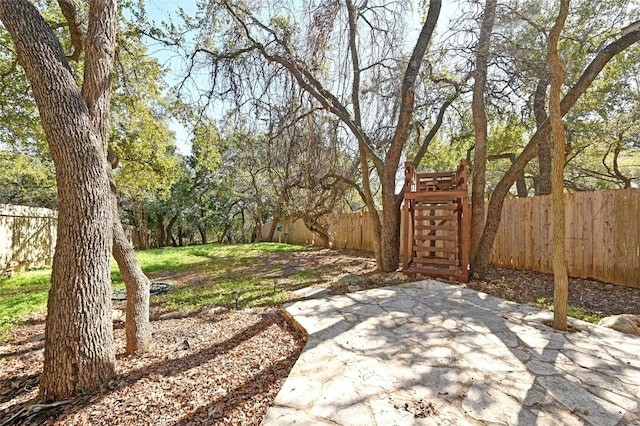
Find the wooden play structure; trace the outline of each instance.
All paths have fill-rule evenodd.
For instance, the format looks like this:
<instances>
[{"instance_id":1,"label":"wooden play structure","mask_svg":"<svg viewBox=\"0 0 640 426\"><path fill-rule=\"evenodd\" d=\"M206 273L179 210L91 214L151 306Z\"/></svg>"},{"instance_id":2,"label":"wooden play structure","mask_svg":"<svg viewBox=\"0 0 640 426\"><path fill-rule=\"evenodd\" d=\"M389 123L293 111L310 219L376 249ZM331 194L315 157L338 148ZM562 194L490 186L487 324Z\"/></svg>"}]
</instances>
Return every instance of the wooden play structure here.
<instances>
[{"instance_id":1,"label":"wooden play structure","mask_svg":"<svg viewBox=\"0 0 640 426\"><path fill-rule=\"evenodd\" d=\"M462 159L457 171L437 173L416 173L414 165L410 162L405 162L405 176L403 213L403 273L411 276L420 275L465 282L469 280L470 213L467 184L467 161Z\"/></svg>"}]
</instances>

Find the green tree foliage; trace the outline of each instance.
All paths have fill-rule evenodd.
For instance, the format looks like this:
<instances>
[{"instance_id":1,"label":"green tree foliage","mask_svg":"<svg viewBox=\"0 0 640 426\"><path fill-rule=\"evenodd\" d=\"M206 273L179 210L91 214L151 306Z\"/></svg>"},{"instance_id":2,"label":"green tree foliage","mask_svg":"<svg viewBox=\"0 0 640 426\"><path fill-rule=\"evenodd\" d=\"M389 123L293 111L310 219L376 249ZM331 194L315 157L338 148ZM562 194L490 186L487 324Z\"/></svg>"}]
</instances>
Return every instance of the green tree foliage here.
<instances>
[{"instance_id":1,"label":"green tree foliage","mask_svg":"<svg viewBox=\"0 0 640 426\"><path fill-rule=\"evenodd\" d=\"M170 103L165 94L168 89L165 82L166 70L160 67L157 59L150 56L137 26L125 17L126 11L121 10L119 21L120 28L117 46L113 94L111 100L111 127L109 150L119 158L119 166L116 172L116 183L122 200L128 208L133 204L151 206L160 200L168 198L171 186L177 179L179 165L182 160L176 155L175 136L168 126L173 114ZM0 107L0 144L3 178L7 184L0 192L0 202L48 206L55 206L55 177L34 101L22 68L18 65L6 31L0 27L0 42L5 48L0 51L0 78L5 84L1 85ZM56 4L43 4L47 19L53 24L67 52L74 51L68 34L63 24L64 20ZM82 74L82 56L79 61L72 62L78 79Z\"/></svg>"},{"instance_id":2,"label":"green tree foliage","mask_svg":"<svg viewBox=\"0 0 640 426\"><path fill-rule=\"evenodd\" d=\"M2 184L0 188L0 203L55 208L57 205L54 168L50 158L9 151L0 151L0 180Z\"/></svg>"}]
</instances>

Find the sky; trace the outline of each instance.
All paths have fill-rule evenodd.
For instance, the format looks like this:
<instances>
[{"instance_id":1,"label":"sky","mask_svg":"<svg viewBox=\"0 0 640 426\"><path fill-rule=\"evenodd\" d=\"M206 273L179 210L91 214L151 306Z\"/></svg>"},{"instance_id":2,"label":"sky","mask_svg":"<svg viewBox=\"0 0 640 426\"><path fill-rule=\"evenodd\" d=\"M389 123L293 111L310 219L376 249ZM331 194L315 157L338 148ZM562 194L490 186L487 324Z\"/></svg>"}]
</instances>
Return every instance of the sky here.
<instances>
[{"instance_id":1,"label":"sky","mask_svg":"<svg viewBox=\"0 0 640 426\"><path fill-rule=\"evenodd\" d=\"M150 21L154 21L158 24L163 21L173 20L178 23L178 11L180 7L187 14L193 16L197 10L197 0L182 0L178 2L171 0L147 0L145 4L147 13ZM167 83L171 86L176 85L184 75L185 67L183 60L167 49L160 46L152 40L148 40L147 44L150 54L158 58L161 65L168 66L171 70L169 74ZM187 155L190 153L190 135L187 129L179 123L174 120L169 125L170 129L176 133L176 145L180 154ZM450 20L456 13L456 2L446 1L443 4L438 24L437 33L444 33L448 25ZM420 29L419 15L415 14L416 18L416 22L412 25L417 33ZM208 84L208 82L203 82L203 84Z\"/></svg>"}]
</instances>

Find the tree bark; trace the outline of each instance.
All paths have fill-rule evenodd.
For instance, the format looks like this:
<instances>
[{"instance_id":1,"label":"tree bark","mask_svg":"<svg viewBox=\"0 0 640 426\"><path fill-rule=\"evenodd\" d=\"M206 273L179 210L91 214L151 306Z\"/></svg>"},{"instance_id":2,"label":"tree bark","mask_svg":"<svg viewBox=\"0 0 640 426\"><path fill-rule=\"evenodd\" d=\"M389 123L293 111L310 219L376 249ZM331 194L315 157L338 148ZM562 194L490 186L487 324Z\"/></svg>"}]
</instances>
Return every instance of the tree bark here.
<instances>
[{"instance_id":1,"label":"tree bark","mask_svg":"<svg viewBox=\"0 0 640 426\"><path fill-rule=\"evenodd\" d=\"M273 218L266 241L269 242L273 241L273 239L282 211L281 203L279 199L279 202L277 206L276 211Z\"/></svg>"},{"instance_id":2,"label":"tree bark","mask_svg":"<svg viewBox=\"0 0 640 426\"><path fill-rule=\"evenodd\" d=\"M206 223L202 224L198 224L198 230L200 234L201 238L201 243L204 245L208 243L207 236L207 230Z\"/></svg>"},{"instance_id":3,"label":"tree bark","mask_svg":"<svg viewBox=\"0 0 640 426\"><path fill-rule=\"evenodd\" d=\"M487 119L484 98L486 84L487 64L487 58L489 53L491 34L494 23L497 0L487 0L480 30L480 34L476 52L476 66L473 90L472 109L475 134L475 144L472 183L472 196L470 260L472 265L477 252L485 221L485 197L487 154Z\"/></svg>"},{"instance_id":4,"label":"tree bark","mask_svg":"<svg viewBox=\"0 0 640 426\"><path fill-rule=\"evenodd\" d=\"M551 142L553 146L552 171L552 199L553 221L553 255L554 295L554 328L565 331L567 330L568 279L567 265L565 255L565 212L563 175L566 134L563 125L560 105L561 97L561 90L565 75L565 71L558 54L558 41L568 13L569 5L569 0L560 0L560 11L549 35L548 56L548 62L550 70L549 118L551 127Z\"/></svg>"},{"instance_id":5,"label":"tree bark","mask_svg":"<svg viewBox=\"0 0 640 426\"><path fill-rule=\"evenodd\" d=\"M179 214L176 213L170 220L169 223L166 228L166 246L170 245L169 244L169 237L171 240L171 245L175 247L177 244L175 238L172 233L172 229L178 218Z\"/></svg>"},{"instance_id":6,"label":"tree bark","mask_svg":"<svg viewBox=\"0 0 640 426\"><path fill-rule=\"evenodd\" d=\"M109 120L112 81L116 44L117 6L115 1L101 1L100 5L91 3L89 11L89 23L85 43L86 52L82 95L89 110L94 130L99 136L102 144L104 158L108 158ZM149 281L142 271L124 231L119 217L115 184L115 180L111 172L109 174L111 190L110 200L113 218L113 255L117 262L126 287L127 294L126 315L126 350L128 354L136 352L145 352L150 348L151 336L149 321ZM115 157L110 169L117 167L118 161Z\"/></svg>"},{"instance_id":7,"label":"tree bark","mask_svg":"<svg viewBox=\"0 0 640 426\"><path fill-rule=\"evenodd\" d=\"M551 143L549 137L546 137L541 140L538 152L539 174L536 189L536 195L547 195L551 194ZM548 118L545 108L546 92L549 82L545 79L539 79L534 96L534 114L537 128L540 128Z\"/></svg>"},{"instance_id":8,"label":"tree bark","mask_svg":"<svg viewBox=\"0 0 640 426\"><path fill-rule=\"evenodd\" d=\"M401 212L400 207L401 201L396 195L393 188L388 194L383 188L382 201L383 209L381 213L381 224L380 241L381 261L379 265L380 269L384 272L391 272L398 269L400 261L399 251L400 243L400 218ZM385 187L388 191L389 186Z\"/></svg>"},{"instance_id":9,"label":"tree bark","mask_svg":"<svg viewBox=\"0 0 640 426\"><path fill-rule=\"evenodd\" d=\"M127 239L118 214L115 192L111 204L113 211L113 255L119 267L126 289L127 302L125 312L126 353L130 354L147 352L151 348L152 339L149 314L150 282L142 270L137 259L133 248Z\"/></svg>"},{"instance_id":10,"label":"tree bark","mask_svg":"<svg viewBox=\"0 0 640 426\"><path fill-rule=\"evenodd\" d=\"M219 239L218 240L218 244L223 244L228 232L231 227L231 223L227 222L229 223L225 223L223 230L220 235Z\"/></svg>"},{"instance_id":11,"label":"tree bark","mask_svg":"<svg viewBox=\"0 0 640 426\"><path fill-rule=\"evenodd\" d=\"M111 312L110 262L112 246L112 215L107 163L100 137L94 132L88 108L81 95L62 47L45 20L32 3L27 0L2 0L0 4L0 18L11 35L20 62L31 85L55 167L58 192L58 220L56 250L54 257L45 334L45 362L40 382L39 399L50 401L72 398L79 392L94 390L113 376L115 365ZM92 1L91 7L102 5Z\"/></svg>"},{"instance_id":12,"label":"tree bark","mask_svg":"<svg viewBox=\"0 0 640 426\"><path fill-rule=\"evenodd\" d=\"M495 187L489 202L484 231L480 241L478 252L474 261L473 271L475 276L482 278L486 276L489 265L493 243L499 227L504 200L514 182L529 162L536 157L541 141L550 134L550 126L548 118L536 131L525 148ZM597 77L607 63L616 55L640 40L640 29L624 35L603 48L583 72L578 80L561 101L560 108L562 116L566 114Z\"/></svg>"},{"instance_id":13,"label":"tree bark","mask_svg":"<svg viewBox=\"0 0 640 426\"><path fill-rule=\"evenodd\" d=\"M166 244L166 232L164 224L164 217L161 213L156 213L157 224L159 236L158 239L158 247L161 248L165 246Z\"/></svg>"},{"instance_id":14,"label":"tree bark","mask_svg":"<svg viewBox=\"0 0 640 426\"><path fill-rule=\"evenodd\" d=\"M133 210L134 216L136 220L137 224L137 231L138 235L139 249L144 250L149 249L149 241L147 229L146 222L144 215L144 210L139 206L134 205Z\"/></svg>"},{"instance_id":15,"label":"tree bark","mask_svg":"<svg viewBox=\"0 0 640 426\"><path fill-rule=\"evenodd\" d=\"M628 177L623 174L620 170L618 161L620 152L623 146L623 140L624 132L619 132L618 135L616 144L614 148L613 167L613 172L615 177L622 181L624 189L628 189L632 187L632 180Z\"/></svg>"}]
</instances>

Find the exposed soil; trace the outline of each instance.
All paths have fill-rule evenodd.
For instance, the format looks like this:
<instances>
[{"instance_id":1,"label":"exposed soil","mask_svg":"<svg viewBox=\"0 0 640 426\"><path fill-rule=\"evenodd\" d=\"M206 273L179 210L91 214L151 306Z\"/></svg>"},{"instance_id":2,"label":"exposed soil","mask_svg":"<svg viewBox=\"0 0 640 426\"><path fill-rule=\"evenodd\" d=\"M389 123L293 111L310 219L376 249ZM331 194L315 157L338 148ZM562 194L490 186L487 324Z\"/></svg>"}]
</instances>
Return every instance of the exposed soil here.
<instances>
[{"instance_id":1,"label":"exposed soil","mask_svg":"<svg viewBox=\"0 0 640 426\"><path fill-rule=\"evenodd\" d=\"M154 346L150 353L139 356L124 356L124 328L121 319L114 320L115 345L118 351L116 377L96 393L79 397L65 404L35 412L37 391L43 358L44 314L37 315L25 324L14 329L12 341L0 346L0 426L11 424L48 425L177 424L181 425L214 424L256 425L260 423L304 346L304 337L284 320L279 309L213 309L172 314L157 304L152 303L152 318L168 313L169 318L153 320ZM308 286L329 287L332 294L397 284L408 280L400 273L381 274L375 271L375 263L367 252L321 250L308 252L266 254L250 268L252 274L270 274L274 276L274 285L282 285L293 291ZM548 275L494 268L485 281L476 280L464 285L503 298L521 303L545 305L553 301L553 278ZM570 279L569 305L584 309L585 313L603 316L624 313L640 314L640 289L622 287L590 280ZM197 285L198 273L193 271L161 271L162 278L173 282L175 287ZM298 278L304 270L309 278L303 282Z\"/></svg>"},{"instance_id":2,"label":"exposed soil","mask_svg":"<svg viewBox=\"0 0 640 426\"><path fill-rule=\"evenodd\" d=\"M588 279L569 278L569 306L583 309L586 315L596 315L602 317L626 313L640 315L640 288L625 287ZM466 286L505 299L520 303L541 306L540 300L544 299L542 305L549 306L553 301L553 276L534 272L493 268L489 273L486 280L473 280Z\"/></svg>"}]
</instances>

